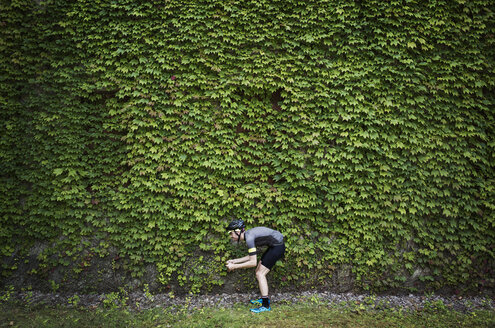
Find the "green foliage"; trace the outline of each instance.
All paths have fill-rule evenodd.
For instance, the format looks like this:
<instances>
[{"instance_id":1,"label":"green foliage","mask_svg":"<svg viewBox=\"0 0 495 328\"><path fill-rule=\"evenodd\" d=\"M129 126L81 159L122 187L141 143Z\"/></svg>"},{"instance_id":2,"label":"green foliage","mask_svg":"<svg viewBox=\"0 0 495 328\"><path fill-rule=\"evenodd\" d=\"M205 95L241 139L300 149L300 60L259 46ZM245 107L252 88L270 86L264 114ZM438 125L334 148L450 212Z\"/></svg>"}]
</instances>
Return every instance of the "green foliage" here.
<instances>
[{"instance_id":1,"label":"green foliage","mask_svg":"<svg viewBox=\"0 0 495 328\"><path fill-rule=\"evenodd\" d=\"M86 270L95 256L107 257L112 249L118 249L118 266L139 278L148 264L157 265L163 286L173 281L196 291L223 283L224 261L234 253L222 229L229 216L242 217L251 226L264 225L283 231L288 246L287 267L280 271L291 283L313 277L322 284L340 264L350 264L360 286L378 289L402 286L418 267L428 274L419 277L433 288L467 283L474 287L493 287L495 207L494 146L495 24L493 1L438 1L427 4L410 1L188 1L16 1L0 3L0 135L0 249L4 273L17 269L17 262L37 241L49 244L38 257L42 275L61 265L73 266L75 274ZM214 261L200 264L198 254L203 254Z\"/></svg>"},{"instance_id":2,"label":"green foliage","mask_svg":"<svg viewBox=\"0 0 495 328\"><path fill-rule=\"evenodd\" d=\"M121 287L118 292L112 292L106 295L105 294L105 299L103 300L103 304L104 308L111 309L116 309L120 308L125 309L127 305L128 300L127 291Z\"/></svg>"},{"instance_id":3,"label":"green foliage","mask_svg":"<svg viewBox=\"0 0 495 328\"><path fill-rule=\"evenodd\" d=\"M76 294L68 298L68 304L74 307L77 307L80 301L80 297ZM106 300L105 298L104 302Z\"/></svg>"},{"instance_id":4,"label":"green foliage","mask_svg":"<svg viewBox=\"0 0 495 328\"><path fill-rule=\"evenodd\" d=\"M11 301L12 296L14 293L14 286L10 285L8 286L6 286L6 287L2 292L0 296L0 302L2 303L6 303L10 301Z\"/></svg>"},{"instance_id":5,"label":"green foliage","mask_svg":"<svg viewBox=\"0 0 495 328\"><path fill-rule=\"evenodd\" d=\"M220 327L257 327L265 325L272 327L323 327L327 326L346 327L403 327L407 328L418 327L492 327L495 322L495 314L493 310L479 310L466 313L443 309L437 312L417 310L397 309L376 310L369 306L352 302L340 305L328 304L324 302L301 301L295 304L279 304L269 312L262 315L254 315L250 313L246 304L237 304L230 308L188 308L186 303L175 309L159 307L140 311L130 311L120 308L107 309L103 308L92 309L57 307L41 307L27 309L19 305L0 304L0 319L6 326L21 327L55 327L68 326L77 328L101 326L106 327Z\"/></svg>"}]
</instances>

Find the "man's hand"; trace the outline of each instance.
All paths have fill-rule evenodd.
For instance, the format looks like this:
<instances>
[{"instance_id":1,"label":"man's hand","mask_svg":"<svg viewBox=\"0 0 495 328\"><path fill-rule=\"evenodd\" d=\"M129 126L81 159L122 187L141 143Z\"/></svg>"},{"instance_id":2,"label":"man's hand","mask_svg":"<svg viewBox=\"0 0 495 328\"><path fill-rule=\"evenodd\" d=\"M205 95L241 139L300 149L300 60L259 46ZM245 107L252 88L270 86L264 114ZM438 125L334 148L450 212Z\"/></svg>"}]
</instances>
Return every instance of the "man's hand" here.
<instances>
[{"instance_id":1,"label":"man's hand","mask_svg":"<svg viewBox=\"0 0 495 328\"><path fill-rule=\"evenodd\" d=\"M234 260L228 260L226 263L226 264L233 263L234 263Z\"/></svg>"},{"instance_id":2,"label":"man's hand","mask_svg":"<svg viewBox=\"0 0 495 328\"><path fill-rule=\"evenodd\" d=\"M235 264L231 262L229 264L229 260L226 266L229 272L234 270L234 268Z\"/></svg>"}]
</instances>

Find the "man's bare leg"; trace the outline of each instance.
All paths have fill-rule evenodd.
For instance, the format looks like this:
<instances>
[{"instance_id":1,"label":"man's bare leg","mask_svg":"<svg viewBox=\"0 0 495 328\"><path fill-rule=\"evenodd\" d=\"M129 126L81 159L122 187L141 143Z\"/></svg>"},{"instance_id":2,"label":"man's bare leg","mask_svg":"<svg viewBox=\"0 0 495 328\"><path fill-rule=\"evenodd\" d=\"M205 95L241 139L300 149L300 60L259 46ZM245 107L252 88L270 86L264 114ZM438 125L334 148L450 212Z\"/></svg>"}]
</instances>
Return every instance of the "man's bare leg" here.
<instances>
[{"instance_id":1,"label":"man's bare leg","mask_svg":"<svg viewBox=\"0 0 495 328\"><path fill-rule=\"evenodd\" d=\"M260 261L256 270L256 277L258 281L260 292L262 297L267 297L268 295L268 285L266 277L266 274L271 270L262 265Z\"/></svg>"}]
</instances>

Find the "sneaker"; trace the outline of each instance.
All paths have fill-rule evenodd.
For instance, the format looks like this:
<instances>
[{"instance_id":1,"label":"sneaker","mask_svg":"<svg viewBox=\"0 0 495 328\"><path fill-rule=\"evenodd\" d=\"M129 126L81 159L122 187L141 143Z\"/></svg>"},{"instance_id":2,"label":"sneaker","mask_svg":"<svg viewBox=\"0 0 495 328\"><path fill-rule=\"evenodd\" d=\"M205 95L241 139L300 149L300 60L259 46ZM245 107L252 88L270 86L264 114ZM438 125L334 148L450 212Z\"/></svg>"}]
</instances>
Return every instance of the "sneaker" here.
<instances>
[{"instance_id":1,"label":"sneaker","mask_svg":"<svg viewBox=\"0 0 495 328\"><path fill-rule=\"evenodd\" d=\"M250 300L250 303L257 306L262 306L262 299L261 298L254 300ZM271 303L269 299L269 304Z\"/></svg>"},{"instance_id":2,"label":"sneaker","mask_svg":"<svg viewBox=\"0 0 495 328\"><path fill-rule=\"evenodd\" d=\"M271 311L271 307L266 308L266 307L261 306L261 307L249 310L254 313L258 313L262 312Z\"/></svg>"}]
</instances>

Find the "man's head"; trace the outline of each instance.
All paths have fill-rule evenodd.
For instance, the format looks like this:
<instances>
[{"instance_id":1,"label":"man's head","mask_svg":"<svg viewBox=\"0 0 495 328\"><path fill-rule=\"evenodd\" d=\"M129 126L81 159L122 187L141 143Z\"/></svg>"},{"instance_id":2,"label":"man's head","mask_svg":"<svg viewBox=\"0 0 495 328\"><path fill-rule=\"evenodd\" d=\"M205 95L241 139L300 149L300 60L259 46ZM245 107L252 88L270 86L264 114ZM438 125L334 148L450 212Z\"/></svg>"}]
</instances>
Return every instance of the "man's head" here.
<instances>
[{"instance_id":1,"label":"man's head","mask_svg":"<svg viewBox=\"0 0 495 328\"><path fill-rule=\"evenodd\" d=\"M244 233L245 229L245 225L243 220L241 219L234 219L226 228L230 236L230 237L233 241L237 241L239 243L242 233Z\"/></svg>"},{"instance_id":2,"label":"man's head","mask_svg":"<svg viewBox=\"0 0 495 328\"><path fill-rule=\"evenodd\" d=\"M241 238L242 234L241 230L236 230L234 231L229 231L229 234L232 241L233 242L237 241L239 244L239 242Z\"/></svg>"}]
</instances>

